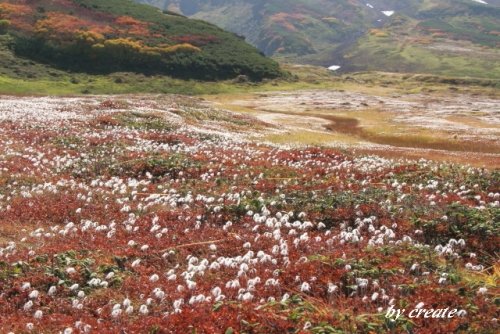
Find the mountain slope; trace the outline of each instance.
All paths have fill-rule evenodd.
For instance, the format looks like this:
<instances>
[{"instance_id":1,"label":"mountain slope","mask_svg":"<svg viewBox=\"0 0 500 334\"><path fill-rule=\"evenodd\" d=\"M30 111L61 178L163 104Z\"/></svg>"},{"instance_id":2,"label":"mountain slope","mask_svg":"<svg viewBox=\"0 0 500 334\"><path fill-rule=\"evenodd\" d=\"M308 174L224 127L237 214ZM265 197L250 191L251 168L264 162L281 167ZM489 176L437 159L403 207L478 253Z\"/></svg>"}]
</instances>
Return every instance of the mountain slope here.
<instances>
[{"instance_id":1,"label":"mountain slope","mask_svg":"<svg viewBox=\"0 0 500 334\"><path fill-rule=\"evenodd\" d=\"M128 0L6 0L1 0L0 5L0 33L7 33L12 36L11 47L17 55L51 64L59 68L97 73L107 73L117 71L134 71L149 74L168 74L183 78L212 79L223 79L232 78L238 75L246 75L255 80L277 77L281 74L277 63L265 57L257 50L232 33L223 30L211 24L160 11L149 6L140 5Z\"/></svg>"},{"instance_id":2,"label":"mountain slope","mask_svg":"<svg viewBox=\"0 0 500 334\"><path fill-rule=\"evenodd\" d=\"M337 64L344 70L370 70L426 72L448 75L464 75L486 77L498 77L500 72L490 70L499 64L500 28L500 0L486 0L487 4L477 0L282 0L135 0L193 17L206 20L241 35L266 54L298 62L326 66Z\"/></svg>"},{"instance_id":3,"label":"mountain slope","mask_svg":"<svg viewBox=\"0 0 500 334\"><path fill-rule=\"evenodd\" d=\"M202 0L137 0L138 2L145 3L218 24L220 26L244 36L250 42L269 55L284 54L294 54L303 55L315 52L315 49L330 43L343 41L349 35L362 32L364 28L364 14L358 12L360 8L348 1L316 0L311 1L301 0ZM330 12L334 15L324 15Z\"/></svg>"}]
</instances>

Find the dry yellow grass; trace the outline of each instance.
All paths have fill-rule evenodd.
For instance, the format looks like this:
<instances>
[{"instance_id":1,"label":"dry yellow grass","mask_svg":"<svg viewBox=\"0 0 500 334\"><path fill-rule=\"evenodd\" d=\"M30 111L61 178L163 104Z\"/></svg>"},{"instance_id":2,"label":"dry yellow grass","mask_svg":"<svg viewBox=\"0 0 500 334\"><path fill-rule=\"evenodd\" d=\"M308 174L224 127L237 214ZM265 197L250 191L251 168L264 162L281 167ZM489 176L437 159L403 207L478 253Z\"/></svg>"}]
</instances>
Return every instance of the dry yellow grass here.
<instances>
[{"instance_id":1,"label":"dry yellow grass","mask_svg":"<svg viewBox=\"0 0 500 334\"><path fill-rule=\"evenodd\" d=\"M359 148L359 144L374 144L372 148L378 151L381 147L386 147L385 152L394 148L394 153L387 155L417 158L421 157L439 160L468 163L478 166L500 166L500 145L494 140L500 126L486 122L488 115L479 110L462 111L456 114L434 114L427 104L438 104L442 100L462 101L462 105L468 101L468 97L481 97L494 100L500 98L500 94L491 87L464 85L457 87L447 84L414 80L401 74L373 73L357 74L352 77L339 77L328 79L327 74L314 67L313 76L322 81L317 90L304 91L308 95L302 100L300 92L294 89L276 93L271 91L204 96L208 100L222 108L258 117L268 121L270 128L285 128L289 132L279 133L271 131L259 139L281 144L324 145L352 146ZM395 96L404 103L420 103L420 109L407 111L402 115L395 106L391 111L385 104L362 107L359 100L352 102L348 97L356 94L375 97L382 100L393 101ZM321 91L346 92L347 106L333 109L323 108L324 104L328 105L328 97L322 97ZM445 124L448 128L440 128L434 124L434 117ZM310 76L308 72L302 69L298 72L299 77ZM285 101L281 106L275 97L277 93ZM272 103L266 106L266 98ZM422 118L423 123L413 120ZM489 131L487 135L483 135L483 130ZM464 126L472 130L463 130ZM368 151L371 147L364 145ZM325 89L325 81L329 88ZM452 128L456 123L456 131Z\"/></svg>"},{"instance_id":2,"label":"dry yellow grass","mask_svg":"<svg viewBox=\"0 0 500 334\"><path fill-rule=\"evenodd\" d=\"M305 145L348 145L359 144L362 142L351 136L338 133L330 133L310 131L290 131L285 133L269 134L259 139L262 140L278 144Z\"/></svg>"}]
</instances>

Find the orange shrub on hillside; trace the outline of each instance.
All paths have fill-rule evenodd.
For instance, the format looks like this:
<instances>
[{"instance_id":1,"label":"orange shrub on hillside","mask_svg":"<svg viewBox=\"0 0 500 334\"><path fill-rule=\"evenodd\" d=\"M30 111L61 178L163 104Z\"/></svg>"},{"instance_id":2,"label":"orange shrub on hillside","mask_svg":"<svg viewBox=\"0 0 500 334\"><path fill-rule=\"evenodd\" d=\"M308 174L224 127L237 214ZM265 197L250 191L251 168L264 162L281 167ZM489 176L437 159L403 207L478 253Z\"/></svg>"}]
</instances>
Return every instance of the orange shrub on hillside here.
<instances>
[{"instance_id":1,"label":"orange shrub on hillside","mask_svg":"<svg viewBox=\"0 0 500 334\"><path fill-rule=\"evenodd\" d=\"M128 38L117 38L119 39L106 40L103 44L104 48L111 49L117 49L129 51L139 54L146 55L155 56L159 56L163 54L169 54L183 52L188 52L186 53L195 52L201 52L201 49L190 44L186 43L169 46L152 47L145 45L140 41L136 41Z\"/></svg>"},{"instance_id":2,"label":"orange shrub on hillside","mask_svg":"<svg viewBox=\"0 0 500 334\"><path fill-rule=\"evenodd\" d=\"M28 6L19 4L5 3L0 3L0 19L7 19L10 21L10 25L18 30L25 31L32 31L32 26L30 20L32 16L32 9Z\"/></svg>"},{"instance_id":3,"label":"orange shrub on hillside","mask_svg":"<svg viewBox=\"0 0 500 334\"><path fill-rule=\"evenodd\" d=\"M35 30L37 33L48 34L56 34L72 33L78 30L85 28L88 24L88 22L74 16L58 12L51 12L47 14L47 18L37 21L35 26Z\"/></svg>"},{"instance_id":4,"label":"orange shrub on hillside","mask_svg":"<svg viewBox=\"0 0 500 334\"><path fill-rule=\"evenodd\" d=\"M127 38L120 38L116 39L112 39L104 41L104 46L112 48L123 49L134 50L132 51L140 52L143 48L143 46L141 42L132 40Z\"/></svg>"},{"instance_id":5,"label":"orange shrub on hillside","mask_svg":"<svg viewBox=\"0 0 500 334\"><path fill-rule=\"evenodd\" d=\"M119 38L107 40L102 43L94 45L93 48L96 51L100 51L115 57L122 58L128 60L132 59L145 61L154 58L159 58L161 55L160 49L146 46L140 41L133 40L129 38Z\"/></svg>"},{"instance_id":6,"label":"orange shrub on hillside","mask_svg":"<svg viewBox=\"0 0 500 334\"><path fill-rule=\"evenodd\" d=\"M46 18L36 22L35 27L35 32L49 38L58 40L70 38L73 38L74 34L79 31L84 31L91 27L92 27L92 32L102 34L110 33L114 31L112 27L105 25L100 25L93 22L60 12L48 12Z\"/></svg>"},{"instance_id":7,"label":"orange shrub on hillside","mask_svg":"<svg viewBox=\"0 0 500 334\"><path fill-rule=\"evenodd\" d=\"M120 26L121 29L126 30L127 33L133 35L147 36L150 33L149 28L149 24L141 21L129 16L121 16L117 18L116 17L115 23Z\"/></svg>"},{"instance_id":8,"label":"orange shrub on hillside","mask_svg":"<svg viewBox=\"0 0 500 334\"><path fill-rule=\"evenodd\" d=\"M17 4L7 3L1 3L0 6L0 14L8 14L6 15L13 14L18 14L16 15L24 14L28 14L32 13L32 9L29 6Z\"/></svg>"},{"instance_id":9,"label":"orange shrub on hillside","mask_svg":"<svg viewBox=\"0 0 500 334\"><path fill-rule=\"evenodd\" d=\"M84 44L92 45L104 42L105 38L102 34L96 32L90 31L77 31L75 35L75 39L78 41L86 43Z\"/></svg>"},{"instance_id":10,"label":"orange shrub on hillside","mask_svg":"<svg viewBox=\"0 0 500 334\"><path fill-rule=\"evenodd\" d=\"M192 53L201 52L201 49L192 45L188 43L182 43L184 44L179 44L168 47L161 49L162 53L180 53L178 52Z\"/></svg>"}]
</instances>

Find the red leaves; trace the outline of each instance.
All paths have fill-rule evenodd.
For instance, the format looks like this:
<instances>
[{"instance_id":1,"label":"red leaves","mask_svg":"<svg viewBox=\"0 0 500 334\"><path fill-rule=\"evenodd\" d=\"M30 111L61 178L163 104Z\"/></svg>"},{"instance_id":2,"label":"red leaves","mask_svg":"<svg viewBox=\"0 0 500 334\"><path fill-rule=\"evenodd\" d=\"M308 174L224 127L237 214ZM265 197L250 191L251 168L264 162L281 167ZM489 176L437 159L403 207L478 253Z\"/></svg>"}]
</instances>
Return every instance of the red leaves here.
<instances>
[{"instance_id":1,"label":"red leaves","mask_svg":"<svg viewBox=\"0 0 500 334\"><path fill-rule=\"evenodd\" d=\"M75 211L82 203L76 200L75 196L63 194L44 194L43 196L39 196L28 198L19 197L11 200L11 209L0 214L0 218L14 223L31 224L35 226L39 224L45 225L60 224L70 221L76 218Z\"/></svg>"},{"instance_id":2,"label":"red leaves","mask_svg":"<svg viewBox=\"0 0 500 334\"><path fill-rule=\"evenodd\" d=\"M115 22L127 33L132 35L147 36L149 35L149 24L138 20L129 16L123 16L116 18Z\"/></svg>"},{"instance_id":3,"label":"red leaves","mask_svg":"<svg viewBox=\"0 0 500 334\"><path fill-rule=\"evenodd\" d=\"M87 10L71 1L62 0L58 2L58 7L51 6L51 8L57 8L62 11L53 11L45 12L42 18L35 20L34 9L35 4L28 3L21 5L8 2L0 4L0 18L6 17L11 21L11 25L16 29L35 34L47 40L58 43L73 43L75 40L87 42L89 46L96 45L102 42L104 35L111 35L125 38L133 36L144 38L150 36L149 24L128 16L113 17L109 15L104 15L96 11ZM39 8L43 8L43 3L38 3Z\"/></svg>"},{"instance_id":4,"label":"red leaves","mask_svg":"<svg viewBox=\"0 0 500 334\"><path fill-rule=\"evenodd\" d=\"M33 9L27 5L8 3L0 3L0 19L6 19L9 21L11 26L22 31L29 31L31 27L31 17L33 13Z\"/></svg>"},{"instance_id":5,"label":"red leaves","mask_svg":"<svg viewBox=\"0 0 500 334\"><path fill-rule=\"evenodd\" d=\"M181 43L192 44L192 45L200 47L209 44L218 42L218 38L214 36L210 35L184 35L182 36L178 36L172 37L172 40L177 41L175 42Z\"/></svg>"},{"instance_id":6,"label":"red leaves","mask_svg":"<svg viewBox=\"0 0 500 334\"><path fill-rule=\"evenodd\" d=\"M163 144L177 145L183 143L181 144L193 145L197 141L193 138L185 135L179 134L174 134L154 133L146 133L141 137L147 140L150 140L158 143Z\"/></svg>"},{"instance_id":7,"label":"red leaves","mask_svg":"<svg viewBox=\"0 0 500 334\"><path fill-rule=\"evenodd\" d=\"M469 208L484 200L485 211L497 198L486 194L481 184L465 195L449 191L459 187L464 174L452 175L441 172L438 184L425 189L431 170L425 165L392 166L391 162L369 168L353 158L329 149L283 149L227 140L185 130L145 126L144 120L169 117L158 104L125 100L92 98L92 102L79 110L89 118L37 126L0 123L0 190L5 197L0 198L0 292L1 332L23 332L31 322L39 332L61 332L64 328L90 325L95 333L133 332L225 332L230 328L236 332L281 333L291 331L306 333L323 323L346 332L391 331L381 315L393 298L395 304L410 308L422 302L428 307L461 307L470 312L466 318L441 320L415 319L415 332L426 333L492 328L496 310L491 298L497 291L487 283L489 273L470 276L465 261L478 265L484 262L465 253L470 249L489 250L496 239L469 235L453 250L459 257L440 257L433 249L434 245L412 221L413 207L426 210L421 218L430 221L440 219L449 201L460 201ZM453 218L450 213L428 234L444 237ZM138 112L131 118L120 109L155 110L155 114ZM72 106L59 107L51 117L71 112ZM443 179L449 182L447 198L440 187ZM127 313L125 302L133 304L134 310ZM50 286L57 286L56 294L48 294ZM35 311L43 312L42 320L34 317ZM393 332L405 331L399 322ZM464 216L457 225L465 225L468 219ZM35 288L41 295L29 297ZM437 203L429 205L430 195ZM489 285L479 293L478 286ZM403 195L413 196L409 203Z\"/></svg>"}]
</instances>

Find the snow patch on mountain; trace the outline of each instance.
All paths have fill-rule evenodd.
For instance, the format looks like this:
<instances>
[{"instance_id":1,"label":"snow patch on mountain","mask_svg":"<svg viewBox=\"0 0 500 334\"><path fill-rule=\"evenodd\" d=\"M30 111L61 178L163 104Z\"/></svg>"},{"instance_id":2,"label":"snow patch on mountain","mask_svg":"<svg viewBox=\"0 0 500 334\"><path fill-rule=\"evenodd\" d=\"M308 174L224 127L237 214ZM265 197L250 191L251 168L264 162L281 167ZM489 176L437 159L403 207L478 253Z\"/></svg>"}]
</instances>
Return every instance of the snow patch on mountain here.
<instances>
[{"instance_id":1,"label":"snow patch on mountain","mask_svg":"<svg viewBox=\"0 0 500 334\"><path fill-rule=\"evenodd\" d=\"M333 71L335 71L341 68L342 67L337 65L333 65L329 67L328 66L328 70Z\"/></svg>"}]
</instances>

